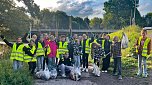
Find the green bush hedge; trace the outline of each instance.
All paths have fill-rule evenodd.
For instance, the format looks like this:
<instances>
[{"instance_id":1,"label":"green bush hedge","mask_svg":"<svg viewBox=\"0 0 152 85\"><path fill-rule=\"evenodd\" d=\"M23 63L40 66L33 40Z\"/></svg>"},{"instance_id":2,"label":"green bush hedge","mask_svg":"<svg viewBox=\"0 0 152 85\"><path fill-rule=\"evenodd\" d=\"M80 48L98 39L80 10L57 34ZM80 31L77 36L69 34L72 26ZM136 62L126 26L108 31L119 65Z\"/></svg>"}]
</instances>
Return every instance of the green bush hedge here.
<instances>
[{"instance_id":1,"label":"green bush hedge","mask_svg":"<svg viewBox=\"0 0 152 85\"><path fill-rule=\"evenodd\" d=\"M4 59L0 61L0 85L33 85L33 77L29 75L31 74L29 73L26 64L22 69L15 71L14 71L12 67L12 62L10 60L6 60Z\"/></svg>"}]
</instances>

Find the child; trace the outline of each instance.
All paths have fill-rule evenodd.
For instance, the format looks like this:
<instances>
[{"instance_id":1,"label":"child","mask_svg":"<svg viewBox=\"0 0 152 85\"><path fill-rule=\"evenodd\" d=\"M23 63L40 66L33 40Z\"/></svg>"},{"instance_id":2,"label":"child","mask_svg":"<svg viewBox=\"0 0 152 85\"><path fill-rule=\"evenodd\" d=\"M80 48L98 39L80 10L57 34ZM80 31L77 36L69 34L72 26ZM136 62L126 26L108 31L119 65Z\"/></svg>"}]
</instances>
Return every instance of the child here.
<instances>
[{"instance_id":1,"label":"child","mask_svg":"<svg viewBox=\"0 0 152 85\"><path fill-rule=\"evenodd\" d=\"M74 52L73 53L74 62L74 66L79 69L80 69L80 55L82 54L80 50L79 49L79 42L76 38L76 40L74 40L73 47Z\"/></svg>"},{"instance_id":2,"label":"child","mask_svg":"<svg viewBox=\"0 0 152 85\"><path fill-rule=\"evenodd\" d=\"M114 61L114 66L113 75L116 76L117 75L116 70L117 68L118 70L118 79L121 80L122 79L121 72L121 42L119 42L118 36L115 36L113 39L112 52L113 57Z\"/></svg>"},{"instance_id":3,"label":"child","mask_svg":"<svg viewBox=\"0 0 152 85\"><path fill-rule=\"evenodd\" d=\"M105 55L104 54L104 52L100 45L99 45L95 43L93 43L92 46L92 56L94 59L94 64L95 64L99 67L101 56Z\"/></svg>"},{"instance_id":4,"label":"child","mask_svg":"<svg viewBox=\"0 0 152 85\"><path fill-rule=\"evenodd\" d=\"M51 35L50 38L49 44L51 52L48 54L48 66L49 70L51 70L56 69L56 61L55 63L57 50L57 45L55 41L55 39L53 35Z\"/></svg>"},{"instance_id":5,"label":"child","mask_svg":"<svg viewBox=\"0 0 152 85\"><path fill-rule=\"evenodd\" d=\"M73 68L72 65L71 58L69 58L69 56L68 52L66 53L61 57L60 58L58 66L59 70L61 70L61 75L62 77L66 77L66 73L68 72L69 74L70 72Z\"/></svg>"},{"instance_id":6,"label":"child","mask_svg":"<svg viewBox=\"0 0 152 85\"><path fill-rule=\"evenodd\" d=\"M32 38L29 43L26 47L25 55L24 60L24 61L28 63L30 72L32 73L30 74L34 74L34 71L36 67L36 60L37 62L35 54L36 47L35 46L35 42Z\"/></svg>"},{"instance_id":7,"label":"child","mask_svg":"<svg viewBox=\"0 0 152 85\"><path fill-rule=\"evenodd\" d=\"M138 71L137 76L142 76L143 74L143 77L147 77L148 76L147 69L147 63L146 65L147 56L150 55L151 47L151 40L148 36L147 38L147 30L142 30L141 33L141 35L138 39L136 43L137 50L136 51L138 55ZM143 63L143 67L142 66L142 61ZM142 67L143 69L143 70L142 72Z\"/></svg>"}]
</instances>

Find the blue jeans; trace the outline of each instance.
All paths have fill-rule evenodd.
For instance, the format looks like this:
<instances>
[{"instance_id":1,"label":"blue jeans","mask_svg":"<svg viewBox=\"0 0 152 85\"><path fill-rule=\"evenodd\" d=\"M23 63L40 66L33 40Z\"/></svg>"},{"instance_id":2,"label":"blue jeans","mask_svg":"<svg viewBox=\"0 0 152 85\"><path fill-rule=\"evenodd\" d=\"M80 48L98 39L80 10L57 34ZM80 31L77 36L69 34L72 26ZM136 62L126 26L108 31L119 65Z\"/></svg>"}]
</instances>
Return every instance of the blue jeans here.
<instances>
[{"instance_id":1,"label":"blue jeans","mask_svg":"<svg viewBox=\"0 0 152 85\"><path fill-rule=\"evenodd\" d=\"M61 75L66 74L66 71L70 71L75 67L64 65L65 64L60 64L62 65L59 65L58 69L61 70Z\"/></svg>"},{"instance_id":2,"label":"blue jeans","mask_svg":"<svg viewBox=\"0 0 152 85\"><path fill-rule=\"evenodd\" d=\"M22 61L14 60L13 61L13 69L16 70L17 70L23 67L23 62Z\"/></svg>"},{"instance_id":3,"label":"blue jeans","mask_svg":"<svg viewBox=\"0 0 152 85\"><path fill-rule=\"evenodd\" d=\"M74 56L76 55L73 56L74 60L74 66L78 68L80 67L80 56Z\"/></svg>"},{"instance_id":4,"label":"blue jeans","mask_svg":"<svg viewBox=\"0 0 152 85\"><path fill-rule=\"evenodd\" d=\"M138 75L143 75L141 74L146 75L148 74L147 71L147 70L146 57L141 56L143 55L138 55ZM143 68L142 66L143 63Z\"/></svg>"},{"instance_id":5,"label":"blue jeans","mask_svg":"<svg viewBox=\"0 0 152 85\"><path fill-rule=\"evenodd\" d=\"M37 69L39 72L42 68L43 70L43 64L44 56L38 56L37 59Z\"/></svg>"},{"instance_id":6,"label":"blue jeans","mask_svg":"<svg viewBox=\"0 0 152 85\"><path fill-rule=\"evenodd\" d=\"M114 67L113 74L117 73L116 72L117 69L118 71L118 75L121 75L121 69L122 71L121 66L121 57L115 57L114 60Z\"/></svg>"},{"instance_id":7,"label":"blue jeans","mask_svg":"<svg viewBox=\"0 0 152 85\"><path fill-rule=\"evenodd\" d=\"M50 71L54 69L55 67L56 69L56 64L55 60L56 62L56 57L52 57L54 58L48 58L48 68Z\"/></svg>"}]
</instances>

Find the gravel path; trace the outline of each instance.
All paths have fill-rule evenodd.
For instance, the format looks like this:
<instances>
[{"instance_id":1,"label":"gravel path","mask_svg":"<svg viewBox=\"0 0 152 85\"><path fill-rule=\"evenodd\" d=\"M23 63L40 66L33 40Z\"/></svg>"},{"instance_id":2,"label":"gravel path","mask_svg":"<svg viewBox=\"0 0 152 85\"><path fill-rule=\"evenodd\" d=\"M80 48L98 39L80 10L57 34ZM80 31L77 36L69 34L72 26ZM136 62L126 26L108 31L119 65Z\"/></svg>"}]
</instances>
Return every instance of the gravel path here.
<instances>
[{"instance_id":1,"label":"gravel path","mask_svg":"<svg viewBox=\"0 0 152 85\"><path fill-rule=\"evenodd\" d=\"M75 81L68 79L64 79L60 78L47 81L40 80L36 80L36 81L35 85L152 85L152 71L150 72L149 73L149 77L147 78L130 77L123 77L123 80L118 80L116 76L112 76L111 74L107 73L101 73L101 77L96 77L91 74L87 73L82 72L84 73L82 73L82 77L80 81Z\"/></svg>"}]
</instances>

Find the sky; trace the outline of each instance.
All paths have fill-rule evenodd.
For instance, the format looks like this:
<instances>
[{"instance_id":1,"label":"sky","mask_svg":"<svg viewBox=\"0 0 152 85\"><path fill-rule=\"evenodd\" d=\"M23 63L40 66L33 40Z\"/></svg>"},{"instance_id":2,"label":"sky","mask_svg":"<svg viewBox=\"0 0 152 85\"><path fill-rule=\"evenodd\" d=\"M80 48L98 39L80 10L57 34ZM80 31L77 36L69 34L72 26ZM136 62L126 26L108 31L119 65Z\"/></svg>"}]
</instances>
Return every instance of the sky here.
<instances>
[{"instance_id":1,"label":"sky","mask_svg":"<svg viewBox=\"0 0 152 85\"><path fill-rule=\"evenodd\" d=\"M104 6L104 2L109 0L34 0L34 2L38 5L39 5L41 10L45 8L47 8L51 10L52 11L58 10L66 12L68 15L77 16L84 18L85 17L93 18L94 17L101 17L102 19L104 12L103 8ZM139 0L139 5L138 9L143 17L145 15L149 12L152 12L152 0ZM19 5L21 5L20 3Z\"/></svg>"}]
</instances>

